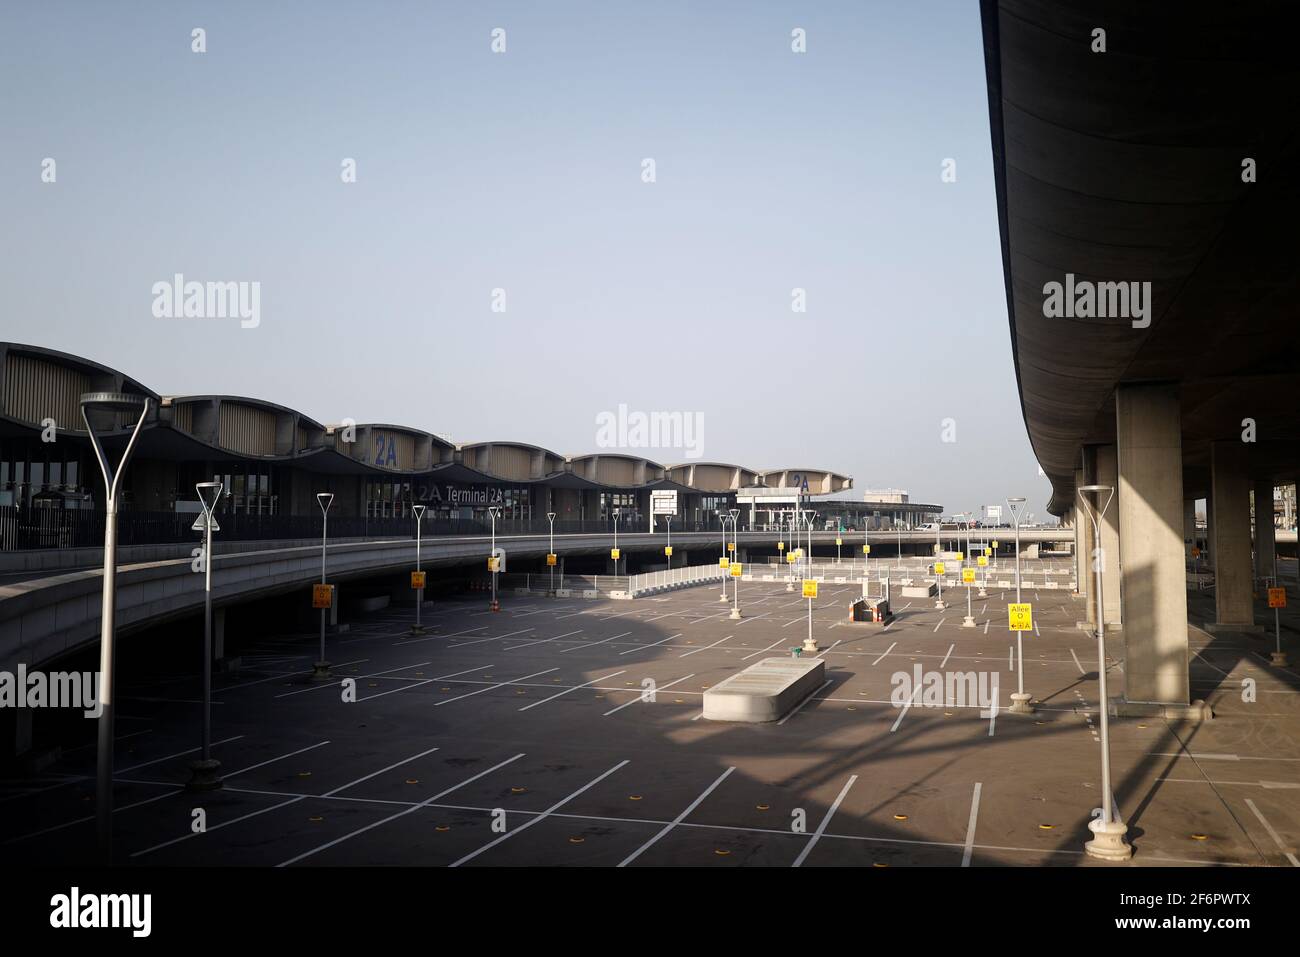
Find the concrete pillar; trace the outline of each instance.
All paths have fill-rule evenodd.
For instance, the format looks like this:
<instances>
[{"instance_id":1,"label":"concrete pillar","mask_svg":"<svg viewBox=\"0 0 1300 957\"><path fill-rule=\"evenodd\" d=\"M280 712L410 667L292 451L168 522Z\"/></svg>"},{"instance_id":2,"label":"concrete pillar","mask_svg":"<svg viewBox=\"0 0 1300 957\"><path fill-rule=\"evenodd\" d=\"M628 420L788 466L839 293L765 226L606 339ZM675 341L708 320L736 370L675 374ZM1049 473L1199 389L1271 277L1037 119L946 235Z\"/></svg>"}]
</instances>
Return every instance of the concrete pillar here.
<instances>
[{"instance_id":1,"label":"concrete pillar","mask_svg":"<svg viewBox=\"0 0 1300 957\"><path fill-rule=\"evenodd\" d=\"M1206 537L1202 552L1201 560L1203 567L1213 568L1215 554L1214 550L1215 526L1213 494L1212 492L1205 498L1206 532Z\"/></svg>"},{"instance_id":2,"label":"concrete pillar","mask_svg":"<svg viewBox=\"0 0 1300 957\"><path fill-rule=\"evenodd\" d=\"M1255 542L1255 573L1257 578L1275 578L1277 573L1275 530L1273 522L1273 481L1267 478L1255 480L1254 487Z\"/></svg>"},{"instance_id":3,"label":"concrete pillar","mask_svg":"<svg viewBox=\"0 0 1300 957\"><path fill-rule=\"evenodd\" d=\"M1189 701L1187 602L1185 569L1180 400L1176 385L1120 385L1116 392L1116 415L1118 463L1117 501L1111 505L1118 515L1125 650L1124 699L1130 702L1187 705Z\"/></svg>"},{"instance_id":4,"label":"concrete pillar","mask_svg":"<svg viewBox=\"0 0 1300 957\"><path fill-rule=\"evenodd\" d=\"M1076 493L1076 504L1072 506L1069 513L1071 523L1073 527L1073 535L1075 587L1074 595L1079 596L1084 594L1085 584L1085 571L1087 567L1085 556L1086 552L1084 536L1084 526L1089 522L1082 510L1077 504L1077 491ZM1082 483L1082 470L1077 468L1074 472L1076 490Z\"/></svg>"},{"instance_id":5,"label":"concrete pillar","mask_svg":"<svg viewBox=\"0 0 1300 957\"><path fill-rule=\"evenodd\" d=\"M1197 540L1196 515L1196 499L1185 499L1183 505L1183 534L1185 546L1185 556L1188 561L1192 561L1192 550L1196 545Z\"/></svg>"},{"instance_id":6,"label":"concrete pillar","mask_svg":"<svg viewBox=\"0 0 1300 957\"><path fill-rule=\"evenodd\" d=\"M1244 447L1238 440L1212 443L1211 465L1212 491L1208 505L1212 522L1211 533L1215 575L1216 614L1215 629L1255 631L1252 590L1251 533L1249 510L1250 481L1246 473Z\"/></svg>"},{"instance_id":7,"label":"concrete pillar","mask_svg":"<svg viewBox=\"0 0 1300 957\"><path fill-rule=\"evenodd\" d=\"M1116 491L1101 521L1100 541L1095 544L1101 551L1105 624L1109 627L1121 627L1122 587L1120 575L1121 549L1119 534L1120 519ZM1088 484L1099 484L1118 489L1118 463L1115 445L1090 446L1090 473ZM1089 506L1100 507L1106 503L1107 493L1102 493L1098 502L1098 495L1090 495ZM1095 619L1095 595L1090 592L1094 584L1090 581L1089 622ZM1089 574L1094 574L1090 563Z\"/></svg>"}]
</instances>

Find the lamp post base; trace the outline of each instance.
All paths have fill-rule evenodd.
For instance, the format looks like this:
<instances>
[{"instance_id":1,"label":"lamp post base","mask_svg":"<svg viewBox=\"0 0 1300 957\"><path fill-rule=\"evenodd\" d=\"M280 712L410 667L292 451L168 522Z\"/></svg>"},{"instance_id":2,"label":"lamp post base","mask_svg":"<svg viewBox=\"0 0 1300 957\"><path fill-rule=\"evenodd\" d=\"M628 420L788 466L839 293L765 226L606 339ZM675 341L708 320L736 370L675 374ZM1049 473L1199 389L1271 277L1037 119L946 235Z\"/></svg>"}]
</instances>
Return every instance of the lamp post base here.
<instances>
[{"instance_id":1,"label":"lamp post base","mask_svg":"<svg viewBox=\"0 0 1300 957\"><path fill-rule=\"evenodd\" d=\"M1093 839L1085 843L1085 850L1089 856L1109 861L1126 861L1132 858L1133 848L1124 840L1128 826L1122 822L1102 822L1099 818L1095 818L1087 825L1094 835Z\"/></svg>"},{"instance_id":2,"label":"lamp post base","mask_svg":"<svg viewBox=\"0 0 1300 957\"><path fill-rule=\"evenodd\" d=\"M1288 666L1289 662L1287 652L1275 651L1271 653L1271 664L1275 666L1284 667Z\"/></svg>"},{"instance_id":3,"label":"lamp post base","mask_svg":"<svg viewBox=\"0 0 1300 957\"><path fill-rule=\"evenodd\" d=\"M330 663L326 661L318 661L313 664L313 671L311 677L311 681L329 681L332 677L330 667Z\"/></svg>"},{"instance_id":4,"label":"lamp post base","mask_svg":"<svg viewBox=\"0 0 1300 957\"><path fill-rule=\"evenodd\" d=\"M792 582L787 582L786 589L788 593L794 591L793 584Z\"/></svg>"},{"instance_id":5,"label":"lamp post base","mask_svg":"<svg viewBox=\"0 0 1300 957\"><path fill-rule=\"evenodd\" d=\"M223 788L223 781L218 772L221 762L215 759L197 760L190 762L191 777L185 786L187 791L198 792L217 790Z\"/></svg>"},{"instance_id":6,"label":"lamp post base","mask_svg":"<svg viewBox=\"0 0 1300 957\"><path fill-rule=\"evenodd\" d=\"M408 634L415 635L422 635L427 631L424 625L412 625Z\"/></svg>"},{"instance_id":7,"label":"lamp post base","mask_svg":"<svg viewBox=\"0 0 1300 957\"><path fill-rule=\"evenodd\" d=\"M815 639L810 637L805 639L802 646L802 652L807 653L814 653L819 651L819 647Z\"/></svg>"},{"instance_id":8,"label":"lamp post base","mask_svg":"<svg viewBox=\"0 0 1300 957\"><path fill-rule=\"evenodd\" d=\"M1009 709L1009 713L1022 714L1033 714L1034 710L1031 703L1032 697L1029 693L1018 692L1011 694L1012 703Z\"/></svg>"},{"instance_id":9,"label":"lamp post base","mask_svg":"<svg viewBox=\"0 0 1300 957\"><path fill-rule=\"evenodd\" d=\"M976 628L976 622L974 618L968 615L969 616L964 616L962 627L965 628Z\"/></svg>"},{"instance_id":10,"label":"lamp post base","mask_svg":"<svg viewBox=\"0 0 1300 957\"><path fill-rule=\"evenodd\" d=\"M731 612L728 617L732 620L739 620L743 617L739 608L733 608Z\"/></svg>"},{"instance_id":11,"label":"lamp post base","mask_svg":"<svg viewBox=\"0 0 1300 957\"><path fill-rule=\"evenodd\" d=\"M935 603L934 608L937 610L941 610L946 609L947 605L944 601L938 599Z\"/></svg>"},{"instance_id":12,"label":"lamp post base","mask_svg":"<svg viewBox=\"0 0 1300 957\"><path fill-rule=\"evenodd\" d=\"M988 597L986 588L982 587L977 591L977 597L984 598Z\"/></svg>"},{"instance_id":13,"label":"lamp post base","mask_svg":"<svg viewBox=\"0 0 1300 957\"><path fill-rule=\"evenodd\" d=\"M723 592L720 596L718 601L722 602L726 602L729 600L725 592L725 586Z\"/></svg>"}]
</instances>

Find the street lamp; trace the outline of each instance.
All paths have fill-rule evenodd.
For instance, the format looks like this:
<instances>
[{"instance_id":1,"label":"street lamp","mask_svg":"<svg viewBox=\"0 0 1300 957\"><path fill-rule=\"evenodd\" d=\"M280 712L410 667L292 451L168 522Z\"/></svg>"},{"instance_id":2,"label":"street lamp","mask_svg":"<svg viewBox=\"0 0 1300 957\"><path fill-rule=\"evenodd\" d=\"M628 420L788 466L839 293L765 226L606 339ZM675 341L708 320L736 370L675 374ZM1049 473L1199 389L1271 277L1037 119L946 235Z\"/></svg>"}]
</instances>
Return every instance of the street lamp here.
<instances>
[{"instance_id":1,"label":"street lamp","mask_svg":"<svg viewBox=\"0 0 1300 957\"><path fill-rule=\"evenodd\" d=\"M738 604L738 591L740 576L731 573L733 580L733 609L729 616L730 619L737 620L742 617ZM733 541L736 545L734 554L739 558L738 541L738 517L740 513L740 509L732 508L728 513L731 517Z\"/></svg>"},{"instance_id":2,"label":"street lamp","mask_svg":"<svg viewBox=\"0 0 1300 957\"><path fill-rule=\"evenodd\" d=\"M424 583L421 564L422 517L426 510L426 506L422 504L416 504L411 506L416 518L417 541L416 556L416 580L420 583L416 589L416 614L415 623L411 630L411 634L422 634L424 630L421 623L421 614L423 601Z\"/></svg>"},{"instance_id":3,"label":"street lamp","mask_svg":"<svg viewBox=\"0 0 1300 957\"><path fill-rule=\"evenodd\" d=\"M1125 841L1126 825L1115 812L1111 785L1108 724L1109 706L1105 644L1102 562L1098 551L1093 557L1097 603L1096 610L1102 765L1102 818L1093 818L1088 825L1094 836L1092 840L1085 843L1085 851L1092 856L1112 861L1127 860L1132 857L1132 847ZM1094 527L1094 541L1100 541L1100 525L1114 494L1113 486L1089 485L1078 488L1079 496ZM1092 507L1088 506L1088 492L1095 495Z\"/></svg>"},{"instance_id":4,"label":"street lamp","mask_svg":"<svg viewBox=\"0 0 1300 957\"><path fill-rule=\"evenodd\" d=\"M671 571L672 546L671 545L671 521L674 516L664 516L664 520L667 528L667 540L666 553L668 571Z\"/></svg>"},{"instance_id":5,"label":"street lamp","mask_svg":"<svg viewBox=\"0 0 1300 957\"><path fill-rule=\"evenodd\" d=\"M211 692L212 680L211 669L213 656L212 580L213 534L219 528L214 512L224 487L220 481L196 483L196 489L202 509L201 519L195 524L204 530L203 557L205 584L203 687L203 715L200 759L191 763L191 778L186 788L194 792L220 789L223 783L217 771L221 763L211 757Z\"/></svg>"},{"instance_id":6,"label":"street lamp","mask_svg":"<svg viewBox=\"0 0 1300 957\"><path fill-rule=\"evenodd\" d=\"M331 679L330 665L326 657L326 624L327 608L322 606L320 620L320 658L314 665L312 680L323 681ZM321 492L316 495L322 514L321 586L326 586L326 560L328 512L334 498L333 492ZM334 600L331 592L330 600L331 606Z\"/></svg>"},{"instance_id":7,"label":"street lamp","mask_svg":"<svg viewBox=\"0 0 1300 957\"><path fill-rule=\"evenodd\" d=\"M550 570L550 592L553 598L555 592L554 579L555 560L554 545L554 520L556 516L556 512L548 512L547 515L549 527L548 565Z\"/></svg>"},{"instance_id":8,"label":"street lamp","mask_svg":"<svg viewBox=\"0 0 1300 957\"><path fill-rule=\"evenodd\" d=\"M728 558L726 527L727 517L720 508L715 511L720 523L722 534L722 558ZM719 600L722 602L727 602L727 581L728 575L724 574L722 581L722 587Z\"/></svg>"},{"instance_id":9,"label":"street lamp","mask_svg":"<svg viewBox=\"0 0 1300 957\"><path fill-rule=\"evenodd\" d=\"M499 559L496 554L495 541L495 522L501 511L500 506L490 506L488 509L491 525L490 564L492 592L490 610L494 612L499 611L499 604L497 594Z\"/></svg>"},{"instance_id":10,"label":"street lamp","mask_svg":"<svg viewBox=\"0 0 1300 957\"><path fill-rule=\"evenodd\" d=\"M1016 631L1017 647L1017 692L1011 695L1013 703L1009 710L1013 713L1028 714L1034 712L1030 703L1031 697L1024 689L1023 644L1022 631ZM1021 605L1021 581L1020 558L1019 517L1025 503L1025 497L1009 497L1007 501L1015 529L1014 545L1016 560L1015 568L1016 592L1016 603Z\"/></svg>"},{"instance_id":11,"label":"street lamp","mask_svg":"<svg viewBox=\"0 0 1300 957\"><path fill-rule=\"evenodd\" d=\"M98 722L96 804L96 824L98 844L104 863L110 864L112 859L112 825L114 742L114 642L116 587L116 523L121 479L150 408L150 400L146 397L113 392L97 392L80 395L80 408L105 484L105 530L103 555L99 692L100 715ZM122 457L115 469L109 464L98 436L90 423L89 414L97 413L122 414L137 412L139 416Z\"/></svg>"},{"instance_id":12,"label":"street lamp","mask_svg":"<svg viewBox=\"0 0 1300 957\"><path fill-rule=\"evenodd\" d=\"M613 556L619 556L620 554L618 547L618 524L621 513L620 507L613 510L614 532ZM618 557L613 557L614 565L614 575L617 576L618 572Z\"/></svg>"}]
</instances>

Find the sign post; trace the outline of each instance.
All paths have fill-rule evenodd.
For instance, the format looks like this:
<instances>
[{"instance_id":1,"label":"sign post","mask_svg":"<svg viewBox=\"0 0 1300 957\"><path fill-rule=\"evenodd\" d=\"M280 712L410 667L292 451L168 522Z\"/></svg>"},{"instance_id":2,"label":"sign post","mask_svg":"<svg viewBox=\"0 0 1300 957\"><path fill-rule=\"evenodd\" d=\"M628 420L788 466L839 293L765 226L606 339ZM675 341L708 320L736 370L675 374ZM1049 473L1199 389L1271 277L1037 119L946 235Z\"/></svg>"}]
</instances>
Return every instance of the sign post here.
<instances>
[{"instance_id":1,"label":"sign post","mask_svg":"<svg viewBox=\"0 0 1300 957\"><path fill-rule=\"evenodd\" d=\"M1024 678L1022 630L1017 630L1017 665L1018 691L1012 695L1012 704L1009 710L1017 714L1029 714L1034 711L1030 704L1031 696L1024 691ZM1016 603L1021 605L1021 582L1019 528L1019 516L1024 507L1025 497L1011 497L1007 500L1015 528L1015 559Z\"/></svg>"},{"instance_id":2,"label":"sign post","mask_svg":"<svg viewBox=\"0 0 1300 957\"><path fill-rule=\"evenodd\" d=\"M422 518L427 506L421 504L411 506L416 517L417 534L416 541L416 568L411 577L411 587L416 590L416 619L411 634L422 634L424 629L421 623L421 614L425 584L425 574L421 569L421 554Z\"/></svg>"},{"instance_id":3,"label":"sign post","mask_svg":"<svg viewBox=\"0 0 1300 957\"><path fill-rule=\"evenodd\" d=\"M1286 654L1282 649L1280 641L1280 629L1279 610L1287 606L1287 599L1285 587L1268 587L1268 605L1274 610L1275 624L1275 650L1271 656L1271 663L1275 666L1284 667L1288 666L1288 659Z\"/></svg>"},{"instance_id":4,"label":"sign post","mask_svg":"<svg viewBox=\"0 0 1300 957\"><path fill-rule=\"evenodd\" d=\"M967 614L964 618L962 627L973 628L977 626L972 615L971 598L972 585L975 579L975 569L971 568L962 568L962 578L967 595Z\"/></svg>"},{"instance_id":5,"label":"sign post","mask_svg":"<svg viewBox=\"0 0 1300 957\"><path fill-rule=\"evenodd\" d=\"M942 597L942 592L943 576L945 572L945 565L942 561L934 563L934 569L938 591L937 599L934 608L942 610L946 607Z\"/></svg>"},{"instance_id":6,"label":"sign post","mask_svg":"<svg viewBox=\"0 0 1300 957\"><path fill-rule=\"evenodd\" d=\"M327 609L329 604L321 605L315 603L321 593L327 594L332 604L332 587L326 586L326 553L328 512L334 497L333 493L321 492L316 495L322 514L321 592L314 591L314 607L320 608L320 658L314 665L311 681L326 681L331 679L330 664L326 659L326 647L325 642Z\"/></svg>"},{"instance_id":7,"label":"sign post","mask_svg":"<svg viewBox=\"0 0 1300 957\"><path fill-rule=\"evenodd\" d=\"M818 597L818 583L816 579L803 579L802 584L802 595L808 602L808 626L807 637L803 645L803 651L810 653L817 652L819 649L812 632L813 616L812 612L814 599Z\"/></svg>"}]
</instances>

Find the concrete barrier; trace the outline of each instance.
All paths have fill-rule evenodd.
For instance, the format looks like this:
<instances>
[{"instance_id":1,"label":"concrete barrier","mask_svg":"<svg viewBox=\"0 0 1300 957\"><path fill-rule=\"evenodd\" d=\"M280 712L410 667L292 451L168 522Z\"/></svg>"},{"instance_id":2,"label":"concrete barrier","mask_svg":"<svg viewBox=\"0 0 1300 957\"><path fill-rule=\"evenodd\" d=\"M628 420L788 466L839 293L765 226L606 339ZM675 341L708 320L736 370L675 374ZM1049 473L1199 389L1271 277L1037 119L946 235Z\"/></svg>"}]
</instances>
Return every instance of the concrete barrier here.
<instances>
[{"instance_id":1,"label":"concrete barrier","mask_svg":"<svg viewBox=\"0 0 1300 957\"><path fill-rule=\"evenodd\" d=\"M927 598L937 596L937 586L933 584L927 585L904 585L901 590L902 597L907 598Z\"/></svg>"},{"instance_id":2,"label":"concrete barrier","mask_svg":"<svg viewBox=\"0 0 1300 957\"><path fill-rule=\"evenodd\" d=\"M757 723L779 720L825 683L825 662L818 658L791 658L765 658L705 691L702 716L709 720Z\"/></svg>"}]
</instances>

